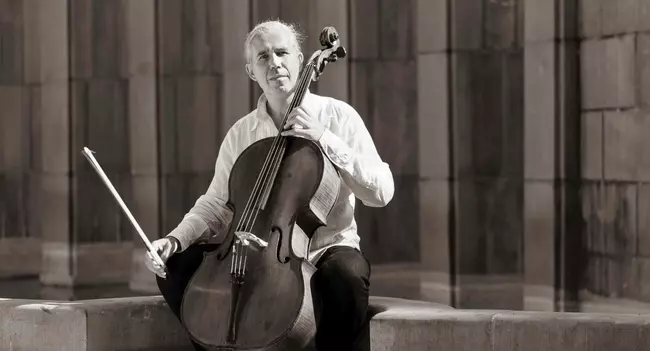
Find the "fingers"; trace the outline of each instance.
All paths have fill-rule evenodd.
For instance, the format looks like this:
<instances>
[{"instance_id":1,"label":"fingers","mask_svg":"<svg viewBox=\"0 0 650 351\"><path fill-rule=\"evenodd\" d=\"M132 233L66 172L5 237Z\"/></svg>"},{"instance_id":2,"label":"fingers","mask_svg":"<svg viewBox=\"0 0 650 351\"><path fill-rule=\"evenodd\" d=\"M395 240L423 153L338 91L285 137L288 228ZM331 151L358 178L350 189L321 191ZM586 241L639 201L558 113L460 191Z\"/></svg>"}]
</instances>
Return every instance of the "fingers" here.
<instances>
[{"instance_id":1,"label":"fingers","mask_svg":"<svg viewBox=\"0 0 650 351\"><path fill-rule=\"evenodd\" d=\"M173 247L168 239L159 239L151 243L153 251L155 251L164 263L168 259L171 254L171 250ZM164 266L154 259L154 256L147 250L145 260L145 265L149 270L162 278L166 278Z\"/></svg>"},{"instance_id":2,"label":"fingers","mask_svg":"<svg viewBox=\"0 0 650 351\"><path fill-rule=\"evenodd\" d=\"M166 278L166 275L164 267L163 267L158 263L154 260L153 256L148 252L146 252L146 256L145 263L146 267L153 273L162 278Z\"/></svg>"}]
</instances>

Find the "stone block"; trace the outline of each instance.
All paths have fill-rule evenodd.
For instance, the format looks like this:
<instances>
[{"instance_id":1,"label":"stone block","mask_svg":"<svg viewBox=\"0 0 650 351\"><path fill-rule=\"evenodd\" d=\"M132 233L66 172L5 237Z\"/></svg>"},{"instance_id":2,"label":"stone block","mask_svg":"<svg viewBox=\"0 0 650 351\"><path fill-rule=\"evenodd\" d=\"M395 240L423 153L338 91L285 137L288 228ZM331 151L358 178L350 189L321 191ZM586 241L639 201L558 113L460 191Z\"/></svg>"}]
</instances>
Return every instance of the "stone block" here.
<instances>
[{"instance_id":1,"label":"stone block","mask_svg":"<svg viewBox=\"0 0 650 351\"><path fill-rule=\"evenodd\" d=\"M82 1L74 0L69 2L70 10L70 15L73 20L70 23L70 31L68 39L70 47L69 53L71 61L70 70L71 77L77 79L88 79L93 76L95 51L94 42L96 41L95 30L99 23L95 23L95 17L93 11L93 7L94 3L90 1ZM106 56L111 56L115 52L109 51L102 51L99 55Z\"/></svg>"},{"instance_id":2,"label":"stone block","mask_svg":"<svg viewBox=\"0 0 650 351\"><path fill-rule=\"evenodd\" d=\"M132 202L126 204L134 217L145 234L150 240L154 240L161 236L159 228L159 196L158 192L159 182L159 178L155 175L144 175L142 176L134 176L132 179L133 189ZM145 246L140 243L141 239L129 221L126 225L130 226L129 232L134 234L133 239L136 246ZM126 217L122 217L124 222L127 221Z\"/></svg>"},{"instance_id":3,"label":"stone block","mask_svg":"<svg viewBox=\"0 0 650 351\"><path fill-rule=\"evenodd\" d=\"M398 314L388 311L376 316L372 321L370 335L373 351L406 350L430 350L434 349L447 350L464 350L491 351L491 319L495 312L453 312L442 311L436 312L436 318L430 318L426 316L427 312L412 315L402 313Z\"/></svg>"},{"instance_id":4,"label":"stone block","mask_svg":"<svg viewBox=\"0 0 650 351\"><path fill-rule=\"evenodd\" d=\"M646 183L642 183L638 185L638 202L637 206L638 214L637 218L638 222L637 235L638 233L638 255L645 257L650 257L650 216L646 215L650 212L650 185Z\"/></svg>"},{"instance_id":5,"label":"stone block","mask_svg":"<svg viewBox=\"0 0 650 351\"><path fill-rule=\"evenodd\" d=\"M601 0L602 21L602 34L605 36L614 35L624 33L631 33L636 31L638 27L638 11L639 3L646 1L644 0L625 0L611 1Z\"/></svg>"},{"instance_id":6,"label":"stone block","mask_svg":"<svg viewBox=\"0 0 650 351\"><path fill-rule=\"evenodd\" d=\"M379 3L375 0L358 0L350 3L350 41L349 48L350 60L354 61L359 60L370 60L379 58L379 43L380 41L378 27L379 20L378 16L379 10Z\"/></svg>"},{"instance_id":7,"label":"stone block","mask_svg":"<svg viewBox=\"0 0 650 351\"><path fill-rule=\"evenodd\" d=\"M350 103L357 111L363 120L366 127L369 131L373 130L373 117L375 113L376 106L373 100L373 88L376 84L377 75L374 74L377 66L376 62L370 61L352 61L349 63L350 69Z\"/></svg>"},{"instance_id":8,"label":"stone block","mask_svg":"<svg viewBox=\"0 0 650 351\"><path fill-rule=\"evenodd\" d=\"M377 64L373 73L375 85L373 93L373 102L376 106L374 112L371 133L379 153L384 161L388 163L395 175L413 175L418 173L418 141L412 137L412 132L418 129L417 106L417 95L416 66L415 61L385 61Z\"/></svg>"},{"instance_id":9,"label":"stone block","mask_svg":"<svg viewBox=\"0 0 650 351\"><path fill-rule=\"evenodd\" d=\"M3 201L4 213L0 222L0 238L14 238L27 237L28 225L31 215L28 211L29 199L27 170L16 170L9 171L4 175L3 180L0 184L4 189L1 190Z\"/></svg>"},{"instance_id":10,"label":"stone block","mask_svg":"<svg viewBox=\"0 0 650 351\"><path fill-rule=\"evenodd\" d=\"M455 300L454 306L457 308L468 309L504 309L521 310L523 302L523 283L520 275L500 274L475 275L469 274L461 274L456 276L456 283L454 288Z\"/></svg>"},{"instance_id":11,"label":"stone block","mask_svg":"<svg viewBox=\"0 0 650 351\"><path fill-rule=\"evenodd\" d=\"M70 140L69 119L69 98L68 83L64 81L45 83L41 89L41 146L42 166L39 168L46 172L53 174L65 174L69 171L70 157L68 153Z\"/></svg>"},{"instance_id":12,"label":"stone block","mask_svg":"<svg viewBox=\"0 0 650 351\"><path fill-rule=\"evenodd\" d=\"M179 157L178 162L180 172L213 171L220 143L215 137L218 133L218 100L214 98L219 92L218 88L219 80L213 76L192 76L179 78L177 88L177 114L183 121L178 120L175 128L178 140L177 148Z\"/></svg>"},{"instance_id":13,"label":"stone block","mask_svg":"<svg viewBox=\"0 0 650 351\"><path fill-rule=\"evenodd\" d=\"M40 16L41 6L39 1L28 1L22 2L23 6L24 22L24 52L23 75L25 84L31 84L40 82L41 76L41 36L41 32Z\"/></svg>"},{"instance_id":14,"label":"stone block","mask_svg":"<svg viewBox=\"0 0 650 351\"><path fill-rule=\"evenodd\" d=\"M416 9L415 13L417 26L417 52L421 54L427 54L436 52L441 53L445 51L449 46L448 39L449 24L447 14L448 12L449 2L442 0L417 0L415 4Z\"/></svg>"},{"instance_id":15,"label":"stone block","mask_svg":"<svg viewBox=\"0 0 650 351\"><path fill-rule=\"evenodd\" d=\"M452 104L454 152L455 164L454 175L461 177L470 176L496 177L501 176L521 176L523 167L522 143L523 125L521 99L523 79L514 79L522 68L521 57L514 53L489 52L453 53L452 90L453 97Z\"/></svg>"},{"instance_id":16,"label":"stone block","mask_svg":"<svg viewBox=\"0 0 650 351\"><path fill-rule=\"evenodd\" d=\"M172 75L180 73L182 68L182 53L183 49L182 38L182 13L183 15L182 6L183 2L179 1L168 1L166 2L161 2L157 8L156 15L157 16L158 28L160 28L158 44L158 59L160 67L160 73L163 75Z\"/></svg>"},{"instance_id":17,"label":"stone block","mask_svg":"<svg viewBox=\"0 0 650 351\"><path fill-rule=\"evenodd\" d=\"M171 77L160 77L158 80L158 94L160 97L160 102L157 107L159 116L158 121L159 157L159 169L161 174L172 174L178 170L177 137L177 133L176 124L179 117L177 111L177 78Z\"/></svg>"},{"instance_id":18,"label":"stone block","mask_svg":"<svg viewBox=\"0 0 650 351\"><path fill-rule=\"evenodd\" d=\"M356 209L358 229L361 239L361 245L368 259L373 263L417 262L421 253L419 240L420 236L419 219L418 211L420 192L418 177L411 175L394 175L395 188L399 189L389 204L382 208L374 208L365 206L358 202Z\"/></svg>"},{"instance_id":19,"label":"stone block","mask_svg":"<svg viewBox=\"0 0 650 351\"><path fill-rule=\"evenodd\" d=\"M38 180L39 184L40 202L37 206L38 208L39 224L37 235L45 242L68 242L71 228L70 217L71 219L70 200L70 180L67 175L45 174L41 174Z\"/></svg>"},{"instance_id":20,"label":"stone block","mask_svg":"<svg viewBox=\"0 0 650 351\"><path fill-rule=\"evenodd\" d=\"M556 298L555 290L552 286L544 285L525 284L523 290L523 310L528 311L547 311L551 312L556 310L555 305Z\"/></svg>"},{"instance_id":21,"label":"stone block","mask_svg":"<svg viewBox=\"0 0 650 351\"><path fill-rule=\"evenodd\" d=\"M525 39L526 43L549 41L553 41L560 34L556 32L556 22L559 20L556 16L556 9L559 2L549 1L523 0L517 4L524 7L524 13L525 17L524 24Z\"/></svg>"},{"instance_id":22,"label":"stone block","mask_svg":"<svg viewBox=\"0 0 650 351\"><path fill-rule=\"evenodd\" d=\"M20 238L4 238L0 239L0 261L3 262L0 266L0 279L33 276L38 276L41 266L41 255L40 240L35 238L18 237Z\"/></svg>"},{"instance_id":23,"label":"stone block","mask_svg":"<svg viewBox=\"0 0 650 351\"><path fill-rule=\"evenodd\" d=\"M42 249L43 263L40 280L44 285L77 286L100 284L128 283L131 269L131 258L132 246L131 242L119 243L104 243L70 244L66 242L57 242L43 241Z\"/></svg>"},{"instance_id":24,"label":"stone block","mask_svg":"<svg viewBox=\"0 0 650 351\"><path fill-rule=\"evenodd\" d=\"M637 186L623 183L611 183L603 186L598 183L582 185L583 200L583 220L585 224L585 230L587 249L590 252L613 255L632 255L638 251L636 242L637 234Z\"/></svg>"},{"instance_id":25,"label":"stone block","mask_svg":"<svg viewBox=\"0 0 650 351\"><path fill-rule=\"evenodd\" d=\"M84 317L84 311L75 309L69 305L55 305L36 300L6 300L0 302L0 331L0 348L7 349L34 349L46 351L64 350L75 351L86 350L85 345L86 327ZM35 328L36 324L40 328Z\"/></svg>"},{"instance_id":26,"label":"stone block","mask_svg":"<svg viewBox=\"0 0 650 351\"><path fill-rule=\"evenodd\" d=\"M451 21L450 28L451 32L450 41L450 47L454 50L470 50L482 48L484 40L483 36L484 24L484 19L483 15L484 9L484 1L468 0L456 0L451 2L450 21ZM473 24L468 26L468 23Z\"/></svg>"},{"instance_id":27,"label":"stone block","mask_svg":"<svg viewBox=\"0 0 650 351\"><path fill-rule=\"evenodd\" d=\"M417 78L418 126L418 137L419 143L418 150L419 158L418 163L420 176L424 178L444 179L449 177L450 171L450 146L449 125L451 116L449 106L449 64L448 55L443 53L423 54L418 56L417 69L419 73Z\"/></svg>"},{"instance_id":28,"label":"stone block","mask_svg":"<svg viewBox=\"0 0 650 351\"><path fill-rule=\"evenodd\" d=\"M536 286L555 286L555 262L553 258L556 254L556 210L555 187L553 181L525 181L524 186L524 254L524 280L527 285Z\"/></svg>"},{"instance_id":29,"label":"stone block","mask_svg":"<svg viewBox=\"0 0 650 351\"><path fill-rule=\"evenodd\" d=\"M209 74L211 71L211 57L212 53L208 38L213 35L224 35L220 32L209 33L210 26L208 14L208 1L184 1L181 6L181 52L183 73L202 74Z\"/></svg>"},{"instance_id":30,"label":"stone block","mask_svg":"<svg viewBox=\"0 0 650 351\"><path fill-rule=\"evenodd\" d=\"M129 161L132 175L151 175L158 173L158 160L157 137L158 121L157 114L156 79L152 76L145 76L137 75L130 78L128 84L128 116L129 146Z\"/></svg>"},{"instance_id":31,"label":"stone block","mask_svg":"<svg viewBox=\"0 0 650 351\"><path fill-rule=\"evenodd\" d=\"M392 9L389 11L378 11L379 27L379 40L380 58L390 60L411 60L415 58L417 49L416 36L413 34L416 29L414 24L415 8L415 0L403 1L405 0L379 0L379 5L380 9Z\"/></svg>"},{"instance_id":32,"label":"stone block","mask_svg":"<svg viewBox=\"0 0 650 351\"><path fill-rule=\"evenodd\" d=\"M599 40L586 40L581 43L580 63L581 67L581 77L583 89L581 99L583 109L612 108L624 108L634 106L636 102L635 73L635 44L634 35L629 34L622 36Z\"/></svg>"},{"instance_id":33,"label":"stone block","mask_svg":"<svg viewBox=\"0 0 650 351\"><path fill-rule=\"evenodd\" d=\"M582 161L582 169L581 174L584 179L591 179L595 180L602 179L603 175L603 155L605 146L603 136L603 113L599 111L595 112L582 113L581 134L582 143L581 147L582 153L581 157Z\"/></svg>"},{"instance_id":34,"label":"stone block","mask_svg":"<svg viewBox=\"0 0 650 351\"><path fill-rule=\"evenodd\" d=\"M281 0L252 0L250 5L252 10L253 16L252 22L256 24L257 23L267 20L267 19L280 18Z\"/></svg>"},{"instance_id":35,"label":"stone block","mask_svg":"<svg viewBox=\"0 0 650 351\"><path fill-rule=\"evenodd\" d=\"M633 110L625 111L608 111L604 112L603 137L605 145L603 159L604 178L608 180L643 181L650 180L650 156L647 152L649 140L647 136L650 132L650 118L644 113Z\"/></svg>"},{"instance_id":36,"label":"stone block","mask_svg":"<svg viewBox=\"0 0 650 351\"><path fill-rule=\"evenodd\" d=\"M503 177L499 178L474 180L460 180L455 185L456 203L454 243L457 257L456 268L460 274L510 274L521 273L520 269L523 258L520 233L524 232L522 214L520 210L523 206L523 187L522 180Z\"/></svg>"},{"instance_id":37,"label":"stone block","mask_svg":"<svg viewBox=\"0 0 650 351\"><path fill-rule=\"evenodd\" d=\"M41 6L39 19L41 39L40 57L41 67L41 82L54 85L54 82L62 83L67 81L69 77L69 63L68 8L68 0L53 0L51 1L39 1Z\"/></svg>"},{"instance_id":38,"label":"stone block","mask_svg":"<svg viewBox=\"0 0 650 351\"><path fill-rule=\"evenodd\" d=\"M650 279L647 277L650 277L650 258L644 257L636 257L633 262L636 276L640 277L639 278L638 283L638 290L639 296L642 301L646 302L650 301L650 298L647 297L650 296Z\"/></svg>"},{"instance_id":39,"label":"stone block","mask_svg":"<svg viewBox=\"0 0 650 351\"><path fill-rule=\"evenodd\" d=\"M125 29L128 52L128 58L127 62L128 68L128 73L130 77L139 76L153 77L156 73L156 55L157 57L156 33L157 29L155 25L156 9L154 0L144 0L142 1L124 1L125 23L126 27ZM212 33L219 33L219 30L213 30ZM210 37L220 37L220 35L214 35Z\"/></svg>"},{"instance_id":40,"label":"stone block","mask_svg":"<svg viewBox=\"0 0 650 351\"><path fill-rule=\"evenodd\" d=\"M10 349L87 351L120 350L190 350L188 339L180 325L164 304L163 299L141 298L134 297L126 299L104 299L80 302L66 302L35 300L16 300L0 301L0 308L2 312L0 319L0 347Z\"/></svg>"},{"instance_id":41,"label":"stone block","mask_svg":"<svg viewBox=\"0 0 650 351\"><path fill-rule=\"evenodd\" d=\"M224 46L224 31L222 30L225 16L223 14L222 5L225 4L221 1L206 1L207 10L207 45L209 45L210 55L210 61L209 65L211 74L215 74L219 75L223 73L224 62L223 64L224 55L222 53ZM240 47L239 53L243 63L244 61L243 48ZM249 8L249 4L245 3L246 8Z\"/></svg>"},{"instance_id":42,"label":"stone block","mask_svg":"<svg viewBox=\"0 0 650 351\"><path fill-rule=\"evenodd\" d=\"M96 158L102 157L101 164L105 171L123 172L128 170L128 119L127 114L128 84L121 80L102 80L96 79L88 82L86 100L87 115L79 117L81 123L86 125L86 141L91 149L97 152ZM82 146L78 144L75 153L80 151ZM83 130L78 132L83 135Z\"/></svg>"},{"instance_id":43,"label":"stone block","mask_svg":"<svg viewBox=\"0 0 650 351\"><path fill-rule=\"evenodd\" d=\"M5 1L4 4L0 4L0 12L3 12L0 29L0 39L2 42L2 51L0 51L0 84L9 85L17 85L22 84L23 80L24 52L25 41L24 39L25 31L23 7L16 0L11 1Z\"/></svg>"},{"instance_id":44,"label":"stone block","mask_svg":"<svg viewBox=\"0 0 650 351\"><path fill-rule=\"evenodd\" d=\"M638 95L638 102L641 106L646 107L650 106L650 34L644 33L638 33L636 39L636 66L637 72L636 77L636 83ZM650 14L648 19L650 22ZM650 6L648 11L650 12Z\"/></svg>"},{"instance_id":45,"label":"stone block","mask_svg":"<svg viewBox=\"0 0 650 351\"><path fill-rule=\"evenodd\" d=\"M24 147L29 137L28 125L25 118L26 112L26 103L24 90L22 86L0 86L0 106L2 106L3 115L0 119L0 124L2 140L0 143L2 150L0 157L3 158L4 170L20 171L27 165L24 159L26 153Z\"/></svg>"},{"instance_id":46,"label":"stone block","mask_svg":"<svg viewBox=\"0 0 650 351\"><path fill-rule=\"evenodd\" d=\"M29 167L34 171L41 171L44 163L42 156L43 152L42 142L43 144L42 117L42 89L40 85L32 85L30 86L25 86L23 91L25 95L25 107L26 111L25 118L25 123L30 124L26 134L30 137L25 141L30 144L27 148L30 153L30 157L28 161Z\"/></svg>"},{"instance_id":47,"label":"stone block","mask_svg":"<svg viewBox=\"0 0 650 351\"><path fill-rule=\"evenodd\" d=\"M637 32L644 32L650 30L650 2L642 0L638 0L638 7L636 8L637 14Z\"/></svg>"},{"instance_id":48,"label":"stone block","mask_svg":"<svg viewBox=\"0 0 650 351\"><path fill-rule=\"evenodd\" d=\"M602 34L603 20L602 16L603 14L603 2L612 2L605 0L579 0L579 33L582 38L593 38L598 37Z\"/></svg>"},{"instance_id":49,"label":"stone block","mask_svg":"<svg viewBox=\"0 0 650 351\"><path fill-rule=\"evenodd\" d=\"M222 13L229 15L223 16L222 28L227 28L229 35L223 35L223 41L222 58L224 66L222 80L218 85L218 91L216 96L219 119L219 134L217 140L219 145L229 128L239 119L256 107L259 94L253 93L252 85L248 76L242 73L243 68L242 51L242 40L252 27L250 16L251 8L248 2L242 2L222 1ZM264 17L259 21L268 19ZM265 3L271 4L267 0Z\"/></svg>"},{"instance_id":50,"label":"stone block","mask_svg":"<svg viewBox=\"0 0 650 351\"><path fill-rule=\"evenodd\" d=\"M137 248L134 247L132 254L132 258L131 273L129 283L129 289L136 292L152 294L159 294L160 292L156 280L156 275L147 269L145 262L147 250L141 247ZM152 235L150 239L155 239Z\"/></svg>"},{"instance_id":51,"label":"stone block","mask_svg":"<svg viewBox=\"0 0 650 351\"><path fill-rule=\"evenodd\" d=\"M591 350L643 350L650 344L650 318L646 315L618 315L614 318L609 314L580 314L537 312L505 313L493 315L492 346L494 350L523 350L532 351L551 350L555 351L566 350L584 351Z\"/></svg>"},{"instance_id":52,"label":"stone block","mask_svg":"<svg viewBox=\"0 0 650 351\"><path fill-rule=\"evenodd\" d=\"M484 10L484 48L496 50L511 48L517 44L517 39L516 35L518 10L517 12L518 1L505 1L501 2L493 1L483 2ZM543 16L540 12L539 16Z\"/></svg>"},{"instance_id":53,"label":"stone block","mask_svg":"<svg viewBox=\"0 0 650 351\"><path fill-rule=\"evenodd\" d=\"M279 14L278 18L281 18L286 21L296 24L301 32L305 33L308 37L308 40L303 47L305 49L309 48L314 44L319 42L312 36L317 33L311 32L310 21L310 11L314 6L314 1L308 2L297 0L279 0ZM313 49L309 49L307 50L312 51Z\"/></svg>"},{"instance_id":54,"label":"stone block","mask_svg":"<svg viewBox=\"0 0 650 351\"><path fill-rule=\"evenodd\" d=\"M556 98L556 84L557 76L555 64L555 56L558 44L551 42L527 44L524 51L524 120L524 175L526 179L537 180L549 180L555 178L555 129L557 105L559 103Z\"/></svg>"},{"instance_id":55,"label":"stone block","mask_svg":"<svg viewBox=\"0 0 650 351\"><path fill-rule=\"evenodd\" d=\"M420 222L419 226L420 230L420 261L422 265L435 271L451 274L451 265L454 259L453 254L450 250L449 242L451 233L450 228L449 218L451 211L450 190L451 184L446 180L421 180L419 183L420 187L419 192L419 218Z\"/></svg>"},{"instance_id":56,"label":"stone block","mask_svg":"<svg viewBox=\"0 0 650 351\"><path fill-rule=\"evenodd\" d=\"M582 203L581 210L583 221L583 232L586 252L600 252L604 251L605 247L603 232L603 219L602 210L605 199L605 192L603 184L597 181L586 181L581 185Z\"/></svg>"}]
</instances>

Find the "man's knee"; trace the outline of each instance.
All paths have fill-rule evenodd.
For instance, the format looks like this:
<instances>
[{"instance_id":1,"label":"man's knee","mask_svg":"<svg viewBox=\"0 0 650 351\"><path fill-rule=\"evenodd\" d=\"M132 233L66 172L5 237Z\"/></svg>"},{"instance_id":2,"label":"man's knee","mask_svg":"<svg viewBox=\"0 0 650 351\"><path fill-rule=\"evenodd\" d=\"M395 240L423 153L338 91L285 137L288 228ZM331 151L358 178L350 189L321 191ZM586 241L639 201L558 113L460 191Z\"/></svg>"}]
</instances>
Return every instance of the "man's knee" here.
<instances>
[{"instance_id":1,"label":"man's knee","mask_svg":"<svg viewBox=\"0 0 650 351\"><path fill-rule=\"evenodd\" d=\"M326 285L340 286L342 284L356 290L359 289L368 290L370 273L370 265L363 255L358 251L353 248L344 247L339 248L320 265L317 273L321 281Z\"/></svg>"}]
</instances>

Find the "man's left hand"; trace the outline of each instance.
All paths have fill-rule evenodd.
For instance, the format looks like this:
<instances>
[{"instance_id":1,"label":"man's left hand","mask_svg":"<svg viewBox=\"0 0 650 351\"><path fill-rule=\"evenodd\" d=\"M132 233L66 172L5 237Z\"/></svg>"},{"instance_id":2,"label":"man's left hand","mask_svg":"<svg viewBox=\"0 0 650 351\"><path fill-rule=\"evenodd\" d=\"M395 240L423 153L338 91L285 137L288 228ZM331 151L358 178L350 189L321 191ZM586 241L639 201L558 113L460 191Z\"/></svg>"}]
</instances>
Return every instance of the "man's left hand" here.
<instances>
[{"instance_id":1,"label":"man's left hand","mask_svg":"<svg viewBox=\"0 0 650 351\"><path fill-rule=\"evenodd\" d=\"M302 137L313 141L318 142L325 130L325 128L316 118L311 116L303 107L299 106L292 111L289 116L285 125L285 129L282 133L283 136L293 136Z\"/></svg>"}]
</instances>

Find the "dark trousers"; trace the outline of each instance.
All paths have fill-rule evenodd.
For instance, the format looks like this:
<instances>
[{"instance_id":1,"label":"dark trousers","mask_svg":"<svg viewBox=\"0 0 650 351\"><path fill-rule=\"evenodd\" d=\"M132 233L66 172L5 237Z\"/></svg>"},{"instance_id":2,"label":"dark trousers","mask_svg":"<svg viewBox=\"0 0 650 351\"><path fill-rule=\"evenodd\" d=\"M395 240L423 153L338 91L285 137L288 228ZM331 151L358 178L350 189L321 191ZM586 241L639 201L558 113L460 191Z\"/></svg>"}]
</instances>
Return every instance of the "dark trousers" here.
<instances>
[{"instance_id":1,"label":"dark trousers","mask_svg":"<svg viewBox=\"0 0 650 351\"><path fill-rule=\"evenodd\" d=\"M369 294L369 280L371 272L370 264L363 254L354 248L343 246L335 246L327 250L316 264L317 271L312 278L312 291L321 304L318 315L319 321L315 339L315 345L318 351L354 351L369 350L367 315ZM200 266L204 252L216 249L217 245L192 245L183 252L173 255L167 262L168 274L167 279L157 278L157 282L161 293L174 314L180 319L180 311L184 290L193 274ZM199 345L193 344L197 350L203 350Z\"/></svg>"}]
</instances>

